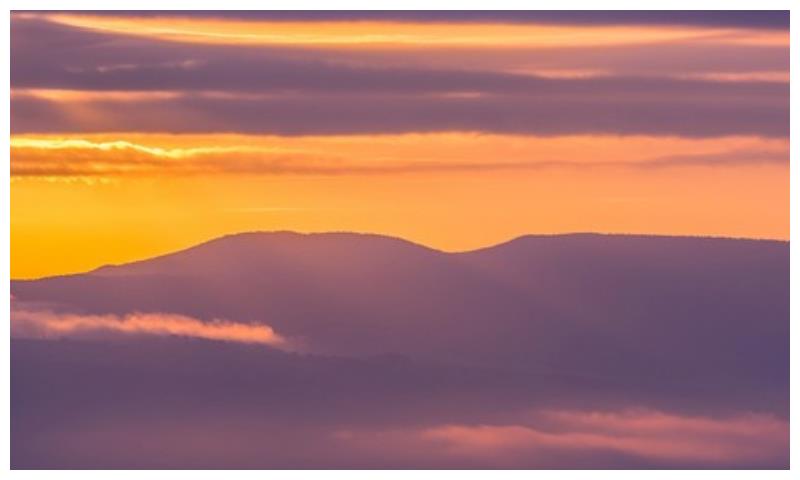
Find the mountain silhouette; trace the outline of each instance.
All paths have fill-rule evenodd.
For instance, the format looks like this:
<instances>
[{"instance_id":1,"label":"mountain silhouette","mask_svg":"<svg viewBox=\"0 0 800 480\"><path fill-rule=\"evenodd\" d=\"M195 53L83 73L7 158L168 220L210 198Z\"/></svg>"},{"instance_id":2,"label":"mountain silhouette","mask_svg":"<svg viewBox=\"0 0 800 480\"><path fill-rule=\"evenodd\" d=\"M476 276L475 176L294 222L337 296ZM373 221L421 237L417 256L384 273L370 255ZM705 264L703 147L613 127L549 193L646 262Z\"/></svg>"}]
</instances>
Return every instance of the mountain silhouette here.
<instances>
[{"instance_id":1,"label":"mountain silhouette","mask_svg":"<svg viewBox=\"0 0 800 480\"><path fill-rule=\"evenodd\" d=\"M197 412L196 422L207 422L203 413L226 401L253 413L270 404L262 418L301 424L313 420L327 424L360 418L369 426L438 420L445 422L491 421L532 406L591 408L626 408L640 406L665 411L717 416L746 410L788 418L789 340L789 242L712 238L585 234L526 236L480 250L448 253L387 236L344 233L304 234L268 231L222 237L176 253L81 274L11 282L13 302L42 306L55 313L122 316L143 311L183 315L213 324L216 319L270 327L297 348L283 353L268 346L180 339L74 340L48 341L15 339L12 343L12 405L16 404L16 431L35 431L47 417L58 425L59 405L79 409L112 397L116 414L133 422L153 404L190 404ZM148 466L183 466L176 453ZM609 466L653 464L608 459ZM304 466L276 458L266 465ZM50 385L58 394L40 396L42 385ZM374 412L375 418L363 412L392 405L395 410ZM265 466L252 459L236 465ZM337 463L320 459L321 466Z\"/></svg>"},{"instance_id":2,"label":"mountain silhouette","mask_svg":"<svg viewBox=\"0 0 800 480\"><path fill-rule=\"evenodd\" d=\"M719 374L785 375L788 363L788 243L772 241L579 234L523 237L494 247L463 253L444 253L391 237L347 233L303 234L280 232L231 235L179 252L131 264L106 267L84 274L12 283L12 294L20 300L50 302L67 309L90 314L121 314L144 311L179 313L205 320L218 318L269 325L282 335L302 341L311 352L348 355L398 353L472 364L497 364L603 375L678 373L695 376L710 368Z\"/></svg>"}]
</instances>

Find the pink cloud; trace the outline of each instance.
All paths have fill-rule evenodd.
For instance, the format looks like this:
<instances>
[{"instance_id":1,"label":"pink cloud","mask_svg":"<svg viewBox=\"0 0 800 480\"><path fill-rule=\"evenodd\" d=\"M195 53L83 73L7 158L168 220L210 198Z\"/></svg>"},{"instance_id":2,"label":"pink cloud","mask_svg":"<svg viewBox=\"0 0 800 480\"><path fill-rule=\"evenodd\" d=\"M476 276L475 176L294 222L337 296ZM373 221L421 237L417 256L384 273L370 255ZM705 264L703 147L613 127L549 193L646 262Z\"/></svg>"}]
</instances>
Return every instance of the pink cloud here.
<instances>
[{"instance_id":1,"label":"pink cloud","mask_svg":"<svg viewBox=\"0 0 800 480\"><path fill-rule=\"evenodd\" d=\"M590 467L594 459L619 455L643 460L650 464L708 466L718 467L757 464L788 463L789 423L771 415L746 413L717 418L681 415L648 410L625 410L612 412L568 411L533 411L534 422L505 425L443 425L427 428L376 432L356 431L343 431L336 433L339 440L366 448L375 443L440 458L449 458L455 461L470 461L506 468L533 468L551 465L566 457L584 459Z\"/></svg>"},{"instance_id":2,"label":"pink cloud","mask_svg":"<svg viewBox=\"0 0 800 480\"><path fill-rule=\"evenodd\" d=\"M190 337L234 342L263 344L278 347L288 347L288 341L278 334L269 326L257 324L248 324L216 319L207 322L183 315L164 313L133 313L122 316L114 315L85 315L53 312L49 310L17 306L12 299L11 326L12 337L43 338L53 338L90 335L152 335Z\"/></svg>"}]
</instances>

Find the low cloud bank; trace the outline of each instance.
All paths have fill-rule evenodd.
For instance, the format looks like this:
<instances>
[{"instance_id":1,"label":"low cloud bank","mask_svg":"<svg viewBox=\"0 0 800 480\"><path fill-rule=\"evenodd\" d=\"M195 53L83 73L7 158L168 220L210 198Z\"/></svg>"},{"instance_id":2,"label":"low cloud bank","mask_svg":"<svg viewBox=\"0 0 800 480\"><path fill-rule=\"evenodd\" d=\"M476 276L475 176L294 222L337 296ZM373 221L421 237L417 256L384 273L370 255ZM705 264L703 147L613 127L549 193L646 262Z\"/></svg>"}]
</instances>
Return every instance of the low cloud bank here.
<instances>
[{"instance_id":1,"label":"low cloud bank","mask_svg":"<svg viewBox=\"0 0 800 480\"><path fill-rule=\"evenodd\" d=\"M732 467L740 465L788 465L789 424L773 415L744 413L718 418L682 415L651 410L622 410L604 412L582 411L540 411L532 413L532 419L509 425L483 424L470 425L452 424L410 430L362 431L342 430L335 435L341 442L369 450L369 445L391 445L395 448L409 449L423 455L425 451L434 452L439 458L470 459L484 465L527 468L562 468L565 464L579 466L582 461L596 467L609 460L618 467L620 462L659 466Z\"/></svg>"},{"instance_id":2,"label":"low cloud bank","mask_svg":"<svg viewBox=\"0 0 800 480\"><path fill-rule=\"evenodd\" d=\"M18 338L47 338L120 335L150 335L190 337L233 342L263 344L278 347L287 347L287 341L268 326L240 323L217 319L207 322L183 315L164 313L131 313L123 316L113 315L84 315L68 313L60 313L18 304L12 300L11 321L11 336Z\"/></svg>"}]
</instances>

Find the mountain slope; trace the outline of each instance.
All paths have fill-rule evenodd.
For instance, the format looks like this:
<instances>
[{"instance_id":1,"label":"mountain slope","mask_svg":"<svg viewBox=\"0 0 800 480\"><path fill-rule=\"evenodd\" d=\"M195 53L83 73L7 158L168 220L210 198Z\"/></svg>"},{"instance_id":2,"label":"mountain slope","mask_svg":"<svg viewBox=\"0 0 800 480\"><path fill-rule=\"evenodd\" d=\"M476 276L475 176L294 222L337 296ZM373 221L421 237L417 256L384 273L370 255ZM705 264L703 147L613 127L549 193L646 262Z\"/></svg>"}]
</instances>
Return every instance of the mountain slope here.
<instances>
[{"instance_id":1,"label":"mountain slope","mask_svg":"<svg viewBox=\"0 0 800 480\"><path fill-rule=\"evenodd\" d=\"M48 302L60 310L94 314L142 312L178 313L209 321L216 318L267 325L315 353L349 355L396 353L440 361L585 375L636 382L652 376L698 385L712 376L721 388L767 383L782 388L788 375L789 247L785 242L700 238L597 235L588 234L523 237L495 247L465 253L444 253L390 237L338 233L303 235L285 232L244 234L221 238L175 254L127 265L107 267L86 274L12 283L12 293L18 301Z\"/></svg>"},{"instance_id":2,"label":"mountain slope","mask_svg":"<svg viewBox=\"0 0 800 480\"><path fill-rule=\"evenodd\" d=\"M116 334L93 331L13 338L11 344L11 464L16 468L406 468L784 468L788 467L789 362L789 246L784 242L694 238L590 235L529 236L473 252L445 253L388 237L346 234L301 235L283 232L229 236L166 256L65 277L12 282L12 327L27 318L55 319L65 324L127 323L141 311L146 324L157 320L214 329L222 318L247 327L268 325L289 342L287 346L142 333L134 328ZM673 444L689 446L669 456Z\"/></svg>"}]
</instances>

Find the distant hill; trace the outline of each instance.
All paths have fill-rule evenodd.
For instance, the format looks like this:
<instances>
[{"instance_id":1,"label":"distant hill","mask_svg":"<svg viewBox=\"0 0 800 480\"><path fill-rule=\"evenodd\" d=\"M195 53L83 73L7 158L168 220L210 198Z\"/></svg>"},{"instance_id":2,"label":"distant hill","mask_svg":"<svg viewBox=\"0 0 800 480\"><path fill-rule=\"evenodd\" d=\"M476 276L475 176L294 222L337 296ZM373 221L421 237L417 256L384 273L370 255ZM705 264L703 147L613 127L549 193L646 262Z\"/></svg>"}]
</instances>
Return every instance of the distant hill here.
<instances>
[{"instance_id":1,"label":"distant hill","mask_svg":"<svg viewBox=\"0 0 800 480\"><path fill-rule=\"evenodd\" d=\"M287 353L262 345L164 337L12 341L12 433L15 437L14 465L40 465L41 440L50 450L47 465L56 468L98 467L92 451L108 449L105 467L217 467L378 466L463 466L464 460L369 457L352 450L339 456L341 429L395 429L414 424L422 429L454 423L466 425L524 423L531 413L562 409L586 412L643 408L711 419L762 412L787 421L789 409L789 246L788 242L701 238L582 234L521 237L503 244L470 252L446 253L391 237L343 233L307 234L281 232L232 235L161 257L69 276L11 282L13 301L61 313L121 315L154 312L266 325L303 348ZM669 467L669 462L624 455L573 458L552 457L552 463L529 463L526 456L505 465ZM788 450L780 446L770 458L676 463L680 466L782 466L788 463ZM209 450L183 449L198 437L221 428L240 444L231 450L225 436L207 440ZM86 455L58 440L65 432L85 434ZM177 436L143 456L138 446L161 434ZM308 441L328 443L303 457ZM165 426L180 425L180 436ZM492 466L476 458L475 467Z\"/></svg>"},{"instance_id":2,"label":"distant hill","mask_svg":"<svg viewBox=\"0 0 800 480\"><path fill-rule=\"evenodd\" d=\"M12 281L12 294L20 300L52 302L67 310L87 313L170 312L206 319L221 318L269 325L286 337L303 339L312 351L327 354L366 354L399 353L465 363L514 365L521 368L593 371L599 375L664 373L694 375L710 369L722 375L784 375L788 367L789 247L787 242L703 238L628 236L585 234L522 237L490 248L461 253L444 253L391 237L345 233L303 234L279 232L229 235L180 252L125 265L105 267L89 273L31 281Z\"/></svg>"}]
</instances>

